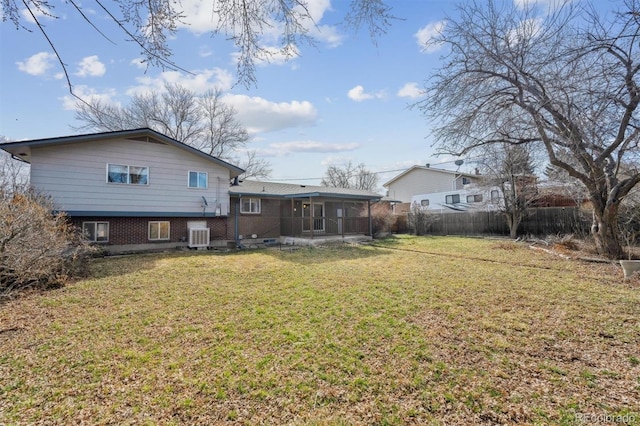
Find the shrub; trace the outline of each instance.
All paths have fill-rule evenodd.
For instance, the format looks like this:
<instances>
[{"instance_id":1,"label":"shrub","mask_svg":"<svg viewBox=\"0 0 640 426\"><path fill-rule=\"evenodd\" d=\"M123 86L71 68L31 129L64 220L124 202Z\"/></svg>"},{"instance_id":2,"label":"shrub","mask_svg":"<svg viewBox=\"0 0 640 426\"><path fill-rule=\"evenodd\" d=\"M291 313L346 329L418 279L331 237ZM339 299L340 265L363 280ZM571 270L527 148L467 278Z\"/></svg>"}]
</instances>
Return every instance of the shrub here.
<instances>
[{"instance_id":1,"label":"shrub","mask_svg":"<svg viewBox=\"0 0 640 426\"><path fill-rule=\"evenodd\" d=\"M390 207L387 203L379 202L372 205L371 208L372 232L374 237L383 234L391 232L391 229L395 221L393 214Z\"/></svg>"},{"instance_id":2,"label":"shrub","mask_svg":"<svg viewBox=\"0 0 640 426\"><path fill-rule=\"evenodd\" d=\"M408 223L409 227L415 235L423 235L428 232L432 224L439 220L439 216L436 214L421 206L415 201L408 214Z\"/></svg>"},{"instance_id":3,"label":"shrub","mask_svg":"<svg viewBox=\"0 0 640 426\"><path fill-rule=\"evenodd\" d=\"M45 288L61 285L69 278L83 273L87 259L93 250L79 232L68 221L66 215L59 213L53 213L53 203L47 198L33 191L10 194L0 190L0 274L0 299L6 298L19 290L27 288Z\"/></svg>"}]
</instances>

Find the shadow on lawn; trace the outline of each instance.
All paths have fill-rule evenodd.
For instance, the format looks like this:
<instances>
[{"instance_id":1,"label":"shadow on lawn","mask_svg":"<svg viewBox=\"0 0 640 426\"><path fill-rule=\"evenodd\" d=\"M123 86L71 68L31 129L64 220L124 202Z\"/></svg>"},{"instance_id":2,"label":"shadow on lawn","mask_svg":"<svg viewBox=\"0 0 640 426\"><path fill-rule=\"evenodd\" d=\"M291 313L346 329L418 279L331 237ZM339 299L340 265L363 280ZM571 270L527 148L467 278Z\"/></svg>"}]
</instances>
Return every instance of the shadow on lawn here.
<instances>
[{"instance_id":1,"label":"shadow on lawn","mask_svg":"<svg viewBox=\"0 0 640 426\"><path fill-rule=\"evenodd\" d=\"M331 245L316 247L296 247L284 246L267 249L264 253L274 256L281 260L301 264L315 264L368 258L392 254L392 252L383 248L354 244L331 244Z\"/></svg>"}]
</instances>

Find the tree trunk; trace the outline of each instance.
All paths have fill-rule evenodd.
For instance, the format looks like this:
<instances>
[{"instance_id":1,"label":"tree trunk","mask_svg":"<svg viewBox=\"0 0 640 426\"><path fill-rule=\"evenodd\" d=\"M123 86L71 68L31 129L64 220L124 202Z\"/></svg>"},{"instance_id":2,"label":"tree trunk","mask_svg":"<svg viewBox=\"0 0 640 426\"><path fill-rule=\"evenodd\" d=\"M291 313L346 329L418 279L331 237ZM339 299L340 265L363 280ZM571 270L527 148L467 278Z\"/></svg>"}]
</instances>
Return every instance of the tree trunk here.
<instances>
[{"instance_id":1,"label":"tree trunk","mask_svg":"<svg viewBox=\"0 0 640 426\"><path fill-rule=\"evenodd\" d=\"M505 213L506 221L509 228L510 239L517 239L517 231L522 218L520 217L522 216L514 212Z\"/></svg>"},{"instance_id":2,"label":"tree trunk","mask_svg":"<svg viewBox=\"0 0 640 426\"><path fill-rule=\"evenodd\" d=\"M621 244L619 238L617 217L618 209L618 203L614 204L607 204L601 213L595 209L593 218L592 233L598 254L605 256L610 259L620 259L624 257L624 252Z\"/></svg>"}]
</instances>

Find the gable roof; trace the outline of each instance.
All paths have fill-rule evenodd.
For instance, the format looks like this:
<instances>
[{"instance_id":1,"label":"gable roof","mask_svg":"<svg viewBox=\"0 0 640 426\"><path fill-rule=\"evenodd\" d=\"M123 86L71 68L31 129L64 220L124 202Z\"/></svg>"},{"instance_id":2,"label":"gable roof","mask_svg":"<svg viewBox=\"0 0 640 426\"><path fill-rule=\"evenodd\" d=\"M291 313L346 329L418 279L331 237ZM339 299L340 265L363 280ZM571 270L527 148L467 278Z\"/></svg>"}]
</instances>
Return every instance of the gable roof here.
<instances>
[{"instance_id":1,"label":"gable roof","mask_svg":"<svg viewBox=\"0 0 640 426\"><path fill-rule=\"evenodd\" d=\"M422 170L435 172L439 173L452 174L452 175L469 177L479 178L477 177L479 176L474 174L448 170L425 166L414 165L388 181L383 183L383 187L386 187L395 181L415 170Z\"/></svg>"},{"instance_id":2,"label":"gable roof","mask_svg":"<svg viewBox=\"0 0 640 426\"><path fill-rule=\"evenodd\" d=\"M267 197L290 198L325 197L350 199L369 200L378 200L382 198L382 195L372 192L363 190L340 188L288 183L265 182L248 180L243 180L237 185L231 185L230 190L230 196L246 196Z\"/></svg>"},{"instance_id":3,"label":"gable roof","mask_svg":"<svg viewBox=\"0 0 640 426\"><path fill-rule=\"evenodd\" d=\"M47 146L51 146L80 143L88 143L116 138L121 138L142 141L152 141L174 146L196 155L223 167L227 168L230 172L231 177L235 177L244 172L244 170L227 162L167 136L148 128L140 128L138 129L126 130L86 134L40 139L2 143L0 148L9 153L14 157L25 162L30 163L31 148Z\"/></svg>"}]
</instances>

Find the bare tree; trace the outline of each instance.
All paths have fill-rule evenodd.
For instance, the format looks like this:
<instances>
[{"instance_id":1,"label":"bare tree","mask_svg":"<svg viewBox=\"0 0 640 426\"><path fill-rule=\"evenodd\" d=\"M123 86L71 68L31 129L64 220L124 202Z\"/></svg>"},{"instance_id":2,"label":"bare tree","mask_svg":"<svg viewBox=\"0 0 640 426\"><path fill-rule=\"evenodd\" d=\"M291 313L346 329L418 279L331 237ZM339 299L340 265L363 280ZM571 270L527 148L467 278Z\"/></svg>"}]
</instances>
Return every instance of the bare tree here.
<instances>
[{"instance_id":1,"label":"bare tree","mask_svg":"<svg viewBox=\"0 0 640 426\"><path fill-rule=\"evenodd\" d=\"M242 158L233 159L234 164L240 164L240 166L245 172L239 176L240 179L261 178L268 178L272 172L271 164L266 160L262 158L258 158L255 150L246 151L244 159Z\"/></svg>"},{"instance_id":2,"label":"bare tree","mask_svg":"<svg viewBox=\"0 0 640 426\"><path fill-rule=\"evenodd\" d=\"M242 177L266 177L272 172L269 163L265 160L257 159L254 152L249 151L244 161L236 154L249 143L249 134L237 119L237 113L233 107L224 103L222 99L223 93L218 90L209 91L201 96L181 85L166 83L164 92L153 91L147 94L133 96L129 106L122 107L106 104L96 100L76 103L76 118L86 124L76 129L83 130L114 131L135 128L148 127L209 154L237 164L246 171Z\"/></svg>"},{"instance_id":3,"label":"bare tree","mask_svg":"<svg viewBox=\"0 0 640 426\"><path fill-rule=\"evenodd\" d=\"M179 1L169 0L146 1L134 0L113 0L107 3L100 1L86 5L76 0L70 0L63 3L50 0L1 0L2 21L10 21L19 29L30 31L24 24L25 15L32 19L56 56L65 75L70 90L73 95L73 88L64 58L64 52L50 35L48 28L52 23L45 25L42 17L55 18L66 13L78 13L92 29L106 38L102 29L106 18L116 24L121 31L124 40L138 44L147 65L168 69L183 69L171 60L172 52L169 43L187 17ZM255 72L256 63L269 59L275 54L283 54L289 58L297 51L296 47L304 43L314 44L313 30L317 26L307 0L219 0L211 3L211 20L217 25L211 35L221 34L233 42L238 52L236 65L238 80L246 86L256 83ZM345 24L356 29L362 26L367 26L372 37L385 33L394 18L384 0L351 0L349 13L345 16ZM279 34L279 51L275 52L262 42L262 35L267 32L272 32L275 27ZM70 11L63 10L66 4L70 7ZM97 5L98 14L93 12Z\"/></svg>"},{"instance_id":4,"label":"bare tree","mask_svg":"<svg viewBox=\"0 0 640 426\"><path fill-rule=\"evenodd\" d=\"M322 185L332 187L358 189L372 191L377 190L378 180L378 176L367 169L365 165L361 163L356 166L350 161L343 166L335 165L329 166L321 182Z\"/></svg>"},{"instance_id":5,"label":"bare tree","mask_svg":"<svg viewBox=\"0 0 640 426\"><path fill-rule=\"evenodd\" d=\"M480 162L483 173L483 185L489 188L500 188L500 198L497 204L500 211L505 218L510 231L510 238L516 238L519 225L528 214L528 210L538 198L537 181L535 174L535 166L529 151L530 147L526 145L512 145L506 144L492 144L484 148L483 158Z\"/></svg>"},{"instance_id":6,"label":"bare tree","mask_svg":"<svg viewBox=\"0 0 640 426\"><path fill-rule=\"evenodd\" d=\"M22 192L28 188L29 182L29 165L23 161L14 159L7 152L0 150L0 192L7 194L12 194ZM4 136L0 136L0 143L10 142Z\"/></svg>"},{"instance_id":7,"label":"bare tree","mask_svg":"<svg viewBox=\"0 0 640 426\"><path fill-rule=\"evenodd\" d=\"M637 110L640 99L638 83L640 68L640 27L637 20L640 1L629 0L624 4L626 10L607 21L569 1L542 17L537 13L536 2L528 2L521 8L511 3L498 6L492 1L470 2L458 8L460 17L448 21L446 29L433 41L449 48L443 66L428 83L428 98L418 105L426 115L439 121L435 134L441 151L461 155L492 143L534 144L544 151L550 164L563 170L586 187L594 211L592 233L599 253L617 259L623 252L617 226L618 209L621 201L640 180L639 142L640 126ZM623 171L620 165L625 161L636 165L633 170Z\"/></svg>"},{"instance_id":8,"label":"bare tree","mask_svg":"<svg viewBox=\"0 0 640 426\"><path fill-rule=\"evenodd\" d=\"M249 139L248 131L240 124L236 117L237 111L231 106L222 101L222 92L218 90L213 91L209 91L199 98L199 103L204 115L204 129L202 139L203 145L200 149L216 157L225 158L228 152L237 150L246 145ZM251 160L255 160L254 155Z\"/></svg>"}]
</instances>

